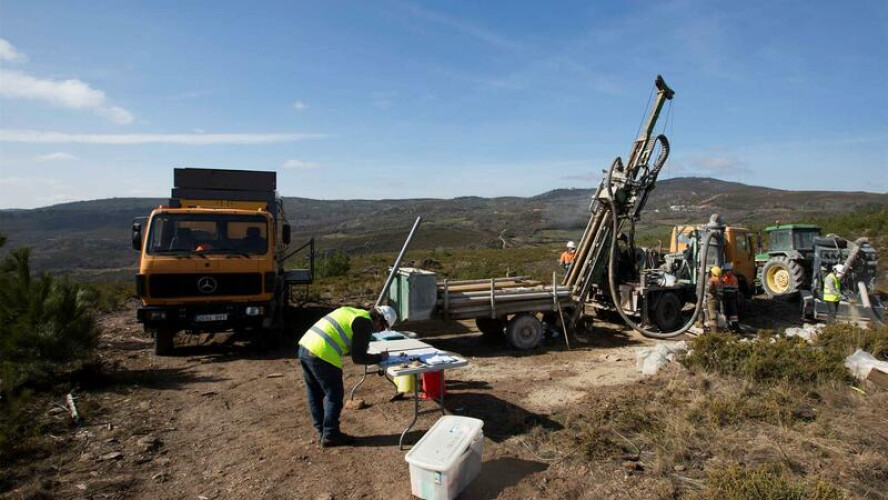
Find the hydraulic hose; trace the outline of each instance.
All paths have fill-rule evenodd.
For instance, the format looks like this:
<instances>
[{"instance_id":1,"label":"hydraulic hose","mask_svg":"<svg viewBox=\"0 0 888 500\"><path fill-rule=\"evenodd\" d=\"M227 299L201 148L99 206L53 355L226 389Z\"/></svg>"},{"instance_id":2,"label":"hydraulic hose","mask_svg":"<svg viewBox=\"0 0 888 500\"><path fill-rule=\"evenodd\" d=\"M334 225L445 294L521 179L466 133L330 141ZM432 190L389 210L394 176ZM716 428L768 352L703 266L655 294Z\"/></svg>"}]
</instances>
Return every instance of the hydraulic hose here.
<instances>
[{"instance_id":1,"label":"hydraulic hose","mask_svg":"<svg viewBox=\"0 0 888 500\"><path fill-rule=\"evenodd\" d=\"M616 244L619 227L617 220L617 211L613 196L611 169L606 177L606 185L608 192L608 207L611 213L612 234L610 245L610 257L608 267L608 282L611 298L617 311L627 325L647 337L659 339L670 339L683 334L694 324L702 308L706 281L703 277L706 264L708 251L711 239L715 236L715 231L707 231L704 241L702 255L700 262L700 272L698 272L697 295L697 300L693 314L686 324L677 330L670 332L659 332L646 329L631 319L623 310L616 285Z\"/></svg>"}]
</instances>

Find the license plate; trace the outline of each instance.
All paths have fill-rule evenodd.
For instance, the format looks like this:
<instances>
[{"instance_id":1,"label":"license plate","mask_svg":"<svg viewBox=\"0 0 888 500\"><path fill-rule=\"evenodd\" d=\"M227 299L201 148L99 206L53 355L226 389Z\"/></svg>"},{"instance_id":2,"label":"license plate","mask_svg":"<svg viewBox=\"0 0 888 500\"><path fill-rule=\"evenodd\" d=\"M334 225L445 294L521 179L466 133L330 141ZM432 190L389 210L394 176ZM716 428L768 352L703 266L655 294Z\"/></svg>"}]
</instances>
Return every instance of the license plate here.
<instances>
[{"instance_id":1,"label":"license plate","mask_svg":"<svg viewBox=\"0 0 888 500\"><path fill-rule=\"evenodd\" d=\"M222 313L224 314L210 314L196 315L194 319L197 322L205 322L224 321L228 319L228 314Z\"/></svg>"}]
</instances>

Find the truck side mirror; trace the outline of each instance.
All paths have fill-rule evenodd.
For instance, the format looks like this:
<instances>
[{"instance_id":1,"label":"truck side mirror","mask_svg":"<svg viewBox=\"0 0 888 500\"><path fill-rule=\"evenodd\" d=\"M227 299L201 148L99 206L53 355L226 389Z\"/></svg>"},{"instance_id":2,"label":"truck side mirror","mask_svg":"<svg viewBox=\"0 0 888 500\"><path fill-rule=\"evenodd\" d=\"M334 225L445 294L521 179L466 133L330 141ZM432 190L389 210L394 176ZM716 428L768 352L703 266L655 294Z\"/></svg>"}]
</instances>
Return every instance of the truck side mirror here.
<instances>
[{"instance_id":1,"label":"truck side mirror","mask_svg":"<svg viewBox=\"0 0 888 500\"><path fill-rule=\"evenodd\" d=\"M142 226L141 222L133 222L132 227L132 233L131 237L132 241L132 247L134 250L141 251L142 247Z\"/></svg>"},{"instance_id":2,"label":"truck side mirror","mask_svg":"<svg viewBox=\"0 0 888 500\"><path fill-rule=\"evenodd\" d=\"M285 245L289 245L291 240L291 228L290 224L286 223L284 223L282 229L282 240Z\"/></svg>"}]
</instances>

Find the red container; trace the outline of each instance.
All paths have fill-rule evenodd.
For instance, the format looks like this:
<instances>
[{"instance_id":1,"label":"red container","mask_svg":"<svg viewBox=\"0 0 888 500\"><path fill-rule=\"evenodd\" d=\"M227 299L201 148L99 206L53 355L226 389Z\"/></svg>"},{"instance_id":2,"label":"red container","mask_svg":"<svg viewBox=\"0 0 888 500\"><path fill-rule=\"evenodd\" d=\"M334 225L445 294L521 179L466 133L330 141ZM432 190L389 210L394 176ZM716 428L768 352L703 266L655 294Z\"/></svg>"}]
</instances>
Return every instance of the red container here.
<instances>
[{"instance_id":1,"label":"red container","mask_svg":"<svg viewBox=\"0 0 888 500\"><path fill-rule=\"evenodd\" d=\"M426 372L422 374L422 384L423 390L421 396L422 398L427 400L436 399L441 399L442 395L442 390L446 395L445 384L444 371Z\"/></svg>"}]
</instances>

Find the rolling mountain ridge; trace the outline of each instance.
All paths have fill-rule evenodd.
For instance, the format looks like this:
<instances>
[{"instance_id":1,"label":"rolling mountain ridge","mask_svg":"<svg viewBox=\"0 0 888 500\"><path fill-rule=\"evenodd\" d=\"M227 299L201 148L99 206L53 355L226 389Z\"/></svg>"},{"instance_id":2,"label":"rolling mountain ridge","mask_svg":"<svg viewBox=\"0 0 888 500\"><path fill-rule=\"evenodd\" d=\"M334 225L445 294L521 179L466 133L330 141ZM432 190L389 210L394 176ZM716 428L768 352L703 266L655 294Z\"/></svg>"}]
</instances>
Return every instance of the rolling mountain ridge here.
<instances>
[{"instance_id":1,"label":"rolling mountain ridge","mask_svg":"<svg viewBox=\"0 0 888 500\"><path fill-rule=\"evenodd\" d=\"M320 200L284 197L285 212L293 227L294 245L315 236L320 249L340 248L350 252L375 251L393 251L399 248L415 217L422 216L423 221L413 248L462 247L499 247L503 245L536 245L577 238L585 226L593 189L557 189L532 197L372 200ZM146 214L167 200L158 198L115 198L68 203L30 210L0 210L0 232L9 235L8 247L31 246L36 269L57 271L74 271L78 274L99 274L113 270L128 270L136 266L137 254L130 249L129 234L132 219ZM758 226L776 221L796 222L888 203L888 193L812 191L789 191L706 178L675 178L660 181L652 194L639 226L640 233L662 232L678 223L703 222L713 213L721 213L731 225Z\"/></svg>"}]
</instances>

